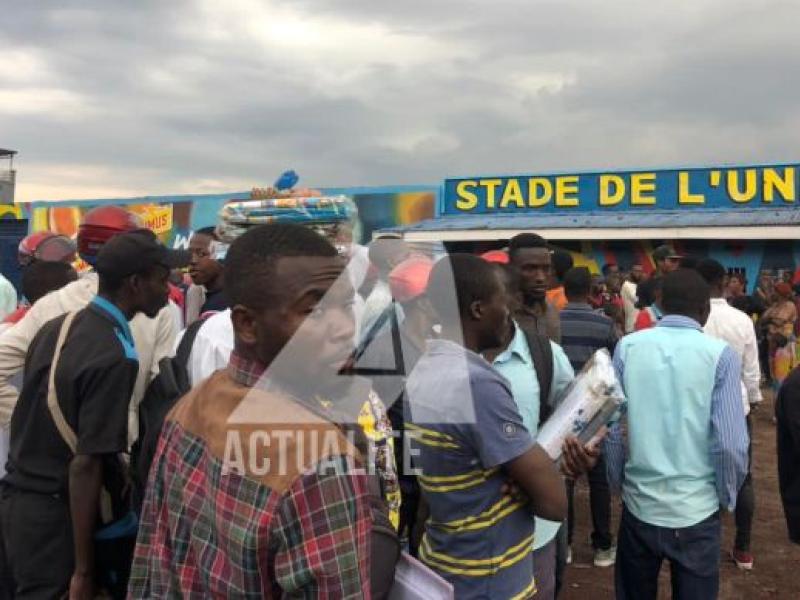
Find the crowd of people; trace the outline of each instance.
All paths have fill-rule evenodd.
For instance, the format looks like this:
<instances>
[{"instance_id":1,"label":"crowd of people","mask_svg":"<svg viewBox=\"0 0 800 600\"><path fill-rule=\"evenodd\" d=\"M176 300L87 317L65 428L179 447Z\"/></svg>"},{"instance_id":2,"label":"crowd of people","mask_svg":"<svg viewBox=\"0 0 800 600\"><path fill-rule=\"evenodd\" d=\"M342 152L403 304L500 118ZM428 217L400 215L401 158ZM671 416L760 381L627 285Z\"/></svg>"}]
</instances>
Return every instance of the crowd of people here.
<instances>
[{"instance_id":1,"label":"crowd of people","mask_svg":"<svg viewBox=\"0 0 800 600\"><path fill-rule=\"evenodd\" d=\"M655 271L608 264L596 275L534 233L518 234L500 251L429 256L392 237L377 238L367 249L351 242L336 243L301 225L271 224L253 227L228 244L211 227L194 232L187 251L169 250L130 213L110 205L86 213L75 244L63 236L35 233L20 244L24 303L9 302L0 338L0 422L8 437L0 499L0 597L92 599L99 591L116 598L232 597L387 598L402 550L451 585L455 598L558 598L574 553L575 481L588 478L594 567L614 568L617 599L656 599L661 563L670 562L674 599L715 599L719 588L721 510L735 513L736 535L730 558L742 569L753 569L752 411L761 405L764 377L781 386L777 401L779 469L790 540L800 544L800 378L795 349L797 314L791 283L763 276L752 296L744 276L711 259L682 256L666 245L654 250ZM578 373L602 349L609 353L627 401L625 416L587 444L567 436L557 463L535 441ZM613 499L620 498L623 510L616 531L612 526ZM91 268L80 275L70 266L77 254Z\"/></svg>"}]
</instances>

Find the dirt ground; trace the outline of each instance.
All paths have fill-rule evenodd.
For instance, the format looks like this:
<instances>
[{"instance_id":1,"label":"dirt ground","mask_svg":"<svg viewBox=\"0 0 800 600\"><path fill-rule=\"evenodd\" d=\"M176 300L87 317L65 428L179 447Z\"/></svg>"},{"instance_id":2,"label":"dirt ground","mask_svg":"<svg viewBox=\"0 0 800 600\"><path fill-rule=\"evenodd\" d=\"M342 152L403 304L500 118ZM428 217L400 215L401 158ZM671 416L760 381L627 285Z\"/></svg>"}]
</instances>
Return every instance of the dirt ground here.
<instances>
[{"instance_id":1,"label":"dirt ground","mask_svg":"<svg viewBox=\"0 0 800 600\"><path fill-rule=\"evenodd\" d=\"M773 405L771 394L765 393L765 402L754 415L753 473L756 497L756 505L752 537L752 550L755 560L752 572L744 572L737 569L729 557L733 542L734 526L732 515L725 515L723 521L723 538L720 577L720 600L791 599L800 599L800 546L789 543L778 489L776 455L775 428L772 421ZM574 563L568 568L564 592L560 596L567 600L594 600L613 598L613 568L602 569L592 566L592 551L587 539L591 530L588 489L584 479L576 486L576 527L573 547ZM662 565L659 599L671 598L668 565ZM619 508L615 505L611 530L616 534L619 521ZM618 504L618 499L612 499L613 504Z\"/></svg>"}]
</instances>

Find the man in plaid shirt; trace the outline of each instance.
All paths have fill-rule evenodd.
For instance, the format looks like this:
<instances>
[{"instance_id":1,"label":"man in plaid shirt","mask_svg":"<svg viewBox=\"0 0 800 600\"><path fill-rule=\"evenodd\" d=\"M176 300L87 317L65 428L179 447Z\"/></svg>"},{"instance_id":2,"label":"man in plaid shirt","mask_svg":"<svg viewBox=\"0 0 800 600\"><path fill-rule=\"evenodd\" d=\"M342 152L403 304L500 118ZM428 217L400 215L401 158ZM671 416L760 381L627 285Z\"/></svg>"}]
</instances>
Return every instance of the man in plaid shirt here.
<instances>
[{"instance_id":1,"label":"man in plaid shirt","mask_svg":"<svg viewBox=\"0 0 800 600\"><path fill-rule=\"evenodd\" d=\"M226 258L226 281L236 342L228 368L214 374L180 401L166 419L150 476L130 580L129 595L133 598L211 597L262 598L369 598L369 536L372 525L366 472L353 442L328 416L337 408L323 382L332 380L350 353L353 336L352 292L335 249L320 235L297 225L275 225L255 227L233 243ZM359 407L362 399L351 399Z\"/></svg>"}]
</instances>

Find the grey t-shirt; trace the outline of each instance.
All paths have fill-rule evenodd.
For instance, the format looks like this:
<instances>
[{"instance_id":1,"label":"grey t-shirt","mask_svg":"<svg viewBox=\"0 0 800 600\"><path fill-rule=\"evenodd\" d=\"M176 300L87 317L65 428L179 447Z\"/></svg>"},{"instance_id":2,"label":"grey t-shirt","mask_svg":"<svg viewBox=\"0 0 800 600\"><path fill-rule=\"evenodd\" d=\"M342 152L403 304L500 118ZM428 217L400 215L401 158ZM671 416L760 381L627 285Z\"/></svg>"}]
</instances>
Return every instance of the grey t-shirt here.
<instances>
[{"instance_id":1,"label":"grey t-shirt","mask_svg":"<svg viewBox=\"0 0 800 600\"><path fill-rule=\"evenodd\" d=\"M534 526L527 497L504 496L501 489L507 478L501 466L527 452L533 444L532 437L525 427L507 382L481 357L450 341L432 341L412 372L407 384L408 410L406 417L407 434L411 437L414 466L421 471L419 482L430 509L430 516L420 550L420 558L455 586L456 597L460 599L528 597L534 591L532 553Z\"/></svg>"}]
</instances>

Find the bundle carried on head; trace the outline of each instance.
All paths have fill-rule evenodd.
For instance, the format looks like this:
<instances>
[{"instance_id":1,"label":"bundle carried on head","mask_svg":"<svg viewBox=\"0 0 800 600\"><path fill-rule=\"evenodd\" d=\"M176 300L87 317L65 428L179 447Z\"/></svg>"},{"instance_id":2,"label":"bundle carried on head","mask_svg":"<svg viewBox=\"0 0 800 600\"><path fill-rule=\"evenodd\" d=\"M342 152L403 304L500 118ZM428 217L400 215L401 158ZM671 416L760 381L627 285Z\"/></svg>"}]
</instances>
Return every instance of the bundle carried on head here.
<instances>
[{"instance_id":1,"label":"bundle carried on head","mask_svg":"<svg viewBox=\"0 0 800 600\"><path fill-rule=\"evenodd\" d=\"M258 199L227 202L220 212L217 233L222 241L229 243L254 226L270 223L296 223L316 230L329 239L334 239L339 227L350 224L357 218L357 209L352 199L346 196L298 196L290 192L279 192L273 189L274 194L267 194L266 190L258 189L253 195ZM274 197L264 197L270 195Z\"/></svg>"}]
</instances>

